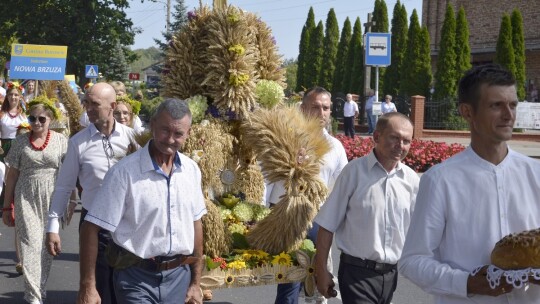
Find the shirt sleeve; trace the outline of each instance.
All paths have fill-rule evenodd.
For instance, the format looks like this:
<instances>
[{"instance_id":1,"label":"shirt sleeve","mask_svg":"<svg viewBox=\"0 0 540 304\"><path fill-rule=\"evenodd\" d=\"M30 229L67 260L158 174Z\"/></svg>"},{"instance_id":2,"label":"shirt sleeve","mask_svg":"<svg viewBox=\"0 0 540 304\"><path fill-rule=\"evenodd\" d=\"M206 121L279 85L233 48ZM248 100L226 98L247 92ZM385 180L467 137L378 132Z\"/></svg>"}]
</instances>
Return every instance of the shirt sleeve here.
<instances>
[{"instance_id":1,"label":"shirt sleeve","mask_svg":"<svg viewBox=\"0 0 540 304\"><path fill-rule=\"evenodd\" d=\"M444 196L438 190L433 177L426 173L421 177L415 208L406 239L402 255L399 264L399 272L412 281L428 293L467 297L467 281L469 273L463 270L457 269L441 261L438 254L445 229L446 220Z\"/></svg>"},{"instance_id":2,"label":"shirt sleeve","mask_svg":"<svg viewBox=\"0 0 540 304\"><path fill-rule=\"evenodd\" d=\"M192 210L194 217L193 221L197 221L197 220L201 219L201 217L207 213L204 197L202 192L201 173L200 169L195 165L196 169L197 187L195 192L194 190L195 196L193 203L193 210Z\"/></svg>"},{"instance_id":3,"label":"shirt sleeve","mask_svg":"<svg viewBox=\"0 0 540 304\"><path fill-rule=\"evenodd\" d=\"M51 200L51 205L49 211L47 232L59 233L59 223L58 218L63 216L69 202L70 195L72 191L76 186L76 182L78 177L80 168L78 147L74 141L70 140L69 141L64 160L61 165L56 182L54 191Z\"/></svg>"}]
</instances>

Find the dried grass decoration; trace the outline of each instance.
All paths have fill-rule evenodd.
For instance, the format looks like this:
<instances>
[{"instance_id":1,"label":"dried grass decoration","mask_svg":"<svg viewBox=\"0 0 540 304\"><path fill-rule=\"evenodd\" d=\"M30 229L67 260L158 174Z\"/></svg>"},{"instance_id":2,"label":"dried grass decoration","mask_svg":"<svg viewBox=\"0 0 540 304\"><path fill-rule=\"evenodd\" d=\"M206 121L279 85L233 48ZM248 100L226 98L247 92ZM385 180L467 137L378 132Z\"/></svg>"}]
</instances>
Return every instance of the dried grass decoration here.
<instances>
[{"instance_id":1,"label":"dried grass decoration","mask_svg":"<svg viewBox=\"0 0 540 304\"><path fill-rule=\"evenodd\" d=\"M72 136L82 129L79 120L83 112L83 109L80 101L78 97L69 84L69 82L64 80L58 82L58 94L60 101L64 104L67 114L69 121L70 136Z\"/></svg>"},{"instance_id":2,"label":"dried grass decoration","mask_svg":"<svg viewBox=\"0 0 540 304\"><path fill-rule=\"evenodd\" d=\"M270 214L264 219L256 224L247 236L247 240L252 248L263 250L271 254L296 250L303 241L319 207L326 197L327 187L319 177L320 166L324 155L330 151L330 146L324 136L318 119L307 118L295 107L282 106L271 110L261 109L253 113L248 121L244 122L241 129L242 133L243 144L252 147L256 154L266 180L272 183L282 181L286 192L281 198Z\"/></svg>"}]
</instances>

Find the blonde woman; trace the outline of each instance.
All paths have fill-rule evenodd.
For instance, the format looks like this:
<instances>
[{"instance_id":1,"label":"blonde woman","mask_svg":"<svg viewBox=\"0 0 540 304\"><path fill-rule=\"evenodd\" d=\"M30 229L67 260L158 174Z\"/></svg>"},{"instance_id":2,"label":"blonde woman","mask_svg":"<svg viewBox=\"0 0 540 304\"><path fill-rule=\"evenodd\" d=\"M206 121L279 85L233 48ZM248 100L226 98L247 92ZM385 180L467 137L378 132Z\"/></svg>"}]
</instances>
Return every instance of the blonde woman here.
<instances>
[{"instance_id":1,"label":"blonde woman","mask_svg":"<svg viewBox=\"0 0 540 304\"><path fill-rule=\"evenodd\" d=\"M140 108L140 101L133 100L126 96L121 97L117 96L117 105L113 112L113 115L116 121L122 124L130 127L134 129L138 133L145 131L140 120L137 115Z\"/></svg>"}]
</instances>

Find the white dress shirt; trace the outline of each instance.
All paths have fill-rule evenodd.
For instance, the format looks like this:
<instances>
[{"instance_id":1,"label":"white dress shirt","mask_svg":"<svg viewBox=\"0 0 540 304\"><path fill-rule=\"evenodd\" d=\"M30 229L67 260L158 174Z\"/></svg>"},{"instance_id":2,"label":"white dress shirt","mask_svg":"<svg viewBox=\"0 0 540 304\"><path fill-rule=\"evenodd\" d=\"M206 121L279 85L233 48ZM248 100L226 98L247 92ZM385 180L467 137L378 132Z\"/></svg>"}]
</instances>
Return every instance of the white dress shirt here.
<instances>
[{"instance_id":1,"label":"white dress shirt","mask_svg":"<svg viewBox=\"0 0 540 304\"><path fill-rule=\"evenodd\" d=\"M402 258L399 264L399 271L427 292L436 294L436 303L540 303L540 287L532 284L526 292L524 288L514 290L510 293L497 297L475 295L467 299L467 281L469 273L479 266L490 264L490 254L497 241L509 234L540 227L540 162L510 150L505 158L499 165L495 165L479 157L469 146L465 151L428 170L421 179L416 208L409 231Z\"/></svg>"},{"instance_id":2,"label":"white dress shirt","mask_svg":"<svg viewBox=\"0 0 540 304\"><path fill-rule=\"evenodd\" d=\"M395 169L388 173L378 161L373 151L366 156L351 161L343 170L336 183L332 192L314 220L321 226L335 234L336 244L341 251L349 255L382 263L396 264L400 257L414 207L419 180L417 173L400 162Z\"/></svg>"},{"instance_id":3,"label":"white dress shirt","mask_svg":"<svg viewBox=\"0 0 540 304\"><path fill-rule=\"evenodd\" d=\"M88 210L91 205L97 190L101 187L102 181L107 171L123 157L130 146L134 144L136 145L133 138L134 130L119 123L115 123L113 132L109 137L109 141L115 154L108 157L105 150L107 143L104 139L104 135L92 123L87 127L76 134L69 140L67 152L59 172L51 202L47 232L59 233L59 225L58 218L62 216L68 204L71 192L76 186L77 178L79 178L79 183L83 189L81 199L83 207Z\"/></svg>"},{"instance_id":4,"label":"white dress shirt","mask_svg":"<svg viewBox=\"0 0 540 304\"><path fill-rule=\"evenodd\" d=\"M344 104L343 109L344 117L351 117L355 116L358 111L358 107L357 103L352 100L350 101L346 101Z\"/></svg>"},{"instance_id":5,"label":"white dress shirt","mask_svg":"<svg viewBox=\"0 0 540 304\"><path fill-rule=\"evenodd\" d=\"M397 111L395 104L392 102L388 103L384 102L381 105L381 110L382 114L384 114L392 112Z\"/></svg>"},{"instance_id":6,"label":"white dress shirt","mask_svg":"<svg viewBox=\"0 0 540 304\"><path fill-rule=\"evenodd\" d=\"M198 220L206 213L206 209L201 184L201 173L196 163L184 155L178 152L170 176L166 175L151 158L148 145L122 160L108 172L89 210L85 220L93 223L112 232L112 237L116 244L142 258L181 254L188 255L193 253L194 245L194 221Z\"/></svg>"},{"instance_id":7,"label":"white dress shirt","mask_svg":"<svg viewBox=\"0 0 540 304\"><path fill-rule=\"evenodd\" d=\"M331 191L339 175L348 162L345 150L340 141L331 135L323 128L323 134L331 146L331 150L323 156L323 160L320 169L319 176L328 188L329 193ZM279 201L281 196L286 193L282 182L278 182L272 184L266 185L266 205L275 204Z\"/></svg>"}]
</instances>

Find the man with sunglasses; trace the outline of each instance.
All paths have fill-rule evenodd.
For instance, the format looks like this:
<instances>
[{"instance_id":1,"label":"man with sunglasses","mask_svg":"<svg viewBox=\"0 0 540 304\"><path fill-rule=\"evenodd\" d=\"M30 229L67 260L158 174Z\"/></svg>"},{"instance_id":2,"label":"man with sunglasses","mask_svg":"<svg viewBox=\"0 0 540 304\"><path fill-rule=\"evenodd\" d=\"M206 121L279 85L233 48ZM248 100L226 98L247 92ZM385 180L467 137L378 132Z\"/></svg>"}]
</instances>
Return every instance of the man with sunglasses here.
<instances>
[{"instance_id":1,"label":"man with sunglasses","mask_svg":"<svg viewBox=\"0 0 540 304\"><path fill-rule=\"evenodd\" d=\"M86 110L91 124L69 139L68 150L59 173L51 202L46 242L49 253L57 257L61 252L61 241L59 235L59 220L64 214L68 204L71 192L75 189L77 178L83 190L81 197L82 204L81 223L92 204L97 190L101 187L104 177L108 170L134 146L134 130L117 122L113 118L113 111L116 105L116 94L114 88L106 83L97 83L87 91L85 98L87 102ZM116 303L112 286L112 270L107 263L105 257L105 251L110 238L109 233L102 229L99 233L99 253L96 262L96 286L103 303Z\"/></svg>"}]
</instances>

